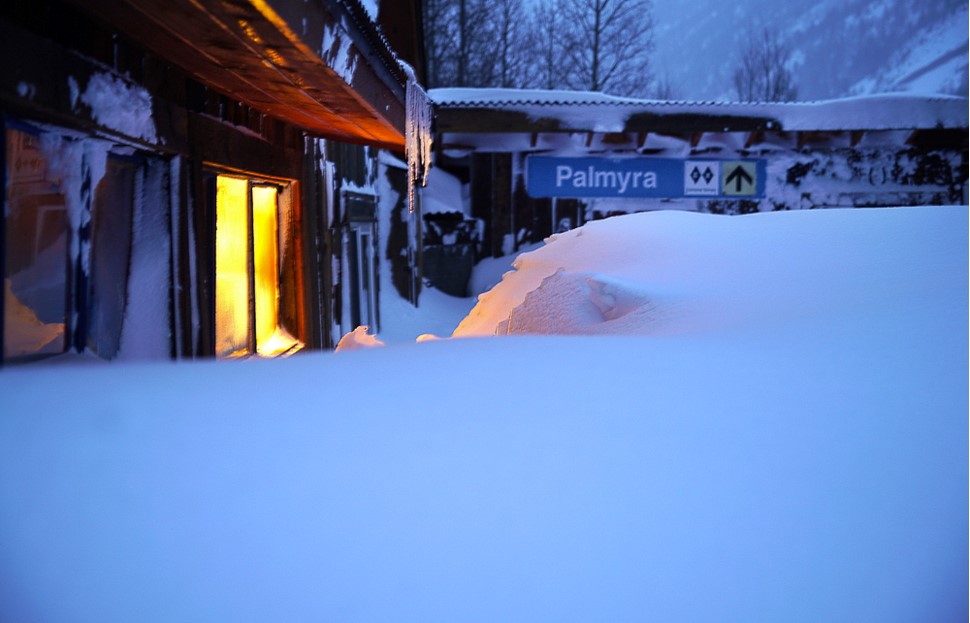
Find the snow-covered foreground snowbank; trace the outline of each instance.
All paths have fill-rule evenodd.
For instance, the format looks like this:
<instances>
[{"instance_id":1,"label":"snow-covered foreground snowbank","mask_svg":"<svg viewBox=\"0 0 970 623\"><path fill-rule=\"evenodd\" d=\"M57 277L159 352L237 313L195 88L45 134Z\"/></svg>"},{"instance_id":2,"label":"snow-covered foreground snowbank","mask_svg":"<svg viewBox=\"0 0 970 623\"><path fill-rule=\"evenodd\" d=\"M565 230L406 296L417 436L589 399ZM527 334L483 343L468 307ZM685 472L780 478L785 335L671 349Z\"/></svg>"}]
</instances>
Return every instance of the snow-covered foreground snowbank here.
<instances>
[{"instance_id":1,"label":"snow-covered foreground snowbank","mask_svg":"<svg viewBox=\"0 0 970 623\"><path fill-rule=\"evenodd\" d=\"M697 217L695 228L679 229L657 214L655 236L640 245L648 273L603 274L606 254L630 262L620 239L582 262L573 248L562 274L588 273L644 295L664 314L653 335L519 337L449 340L270 361L5 369L0 382L0 621L933 621L964 620L967 604L967 219L965 207L794 214L759 217ZM526 266L571 245L571 233L522 260ZM785 260L776 273L761 266L766 244ZM510 286L528 271L488 298L514 301ZM713 316L705 296L715 296L725 315ZM801 265L814 239L818 253L811 265ZM871 230L893 237L877 245Z\"/></svg>"}]
</instances>

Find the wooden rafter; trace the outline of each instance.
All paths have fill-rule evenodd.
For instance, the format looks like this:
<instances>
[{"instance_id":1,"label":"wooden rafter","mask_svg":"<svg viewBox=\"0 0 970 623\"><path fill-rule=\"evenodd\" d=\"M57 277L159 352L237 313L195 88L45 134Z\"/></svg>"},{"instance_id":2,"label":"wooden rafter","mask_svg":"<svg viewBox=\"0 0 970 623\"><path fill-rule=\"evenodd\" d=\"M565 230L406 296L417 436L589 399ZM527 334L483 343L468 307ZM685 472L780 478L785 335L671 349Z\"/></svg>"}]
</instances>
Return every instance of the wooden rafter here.
<instances>
[{"instance_id":1,"label":"wooden rafter","mask_svg":"<svg viewBox=\"0 0 970 623\"><path fill-rule=\"evenodd\" d=\"M748 133L744 145L744 149L749 149L754 145L760 143L764 141L765 133L762 131L756 131Z\"/></svg>"}]
</instances>

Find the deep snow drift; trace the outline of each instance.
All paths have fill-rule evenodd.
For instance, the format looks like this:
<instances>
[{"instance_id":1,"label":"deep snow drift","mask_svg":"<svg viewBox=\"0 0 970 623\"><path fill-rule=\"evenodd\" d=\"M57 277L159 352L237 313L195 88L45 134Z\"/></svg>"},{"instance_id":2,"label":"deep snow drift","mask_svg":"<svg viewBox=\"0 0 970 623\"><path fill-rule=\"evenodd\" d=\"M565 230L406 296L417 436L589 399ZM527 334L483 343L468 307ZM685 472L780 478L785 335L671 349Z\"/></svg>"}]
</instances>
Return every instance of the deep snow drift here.
<instances>
[{"instance_id":1,"label":"deep snow drift","mask_svg":"<svg viewBox=\"0 0 970 623\"><path fill-rule=\"evenodd\" d=\"M600 333L616 326L624 336L533 336L445 340L268 361L11 368L0 373L0 621L852 621L963 621L967 603L967 208L953 207L784 213L733 217L657 213L593 223L519 259L519 269L488 294L458 332L478 334L560 322L577 333Z\"/></svg>"},{"instance_id":2,"label":"deep snow drift","mask_svg":"<svg viewBox=\"0 0 970 623\"><path fill-rule=\"evenodd\" d=\"M960 237L959 219L966 219L966 208L897 208L875 212L861 209L765 213L741 219L675 211L641 214L592 222L578 229L551 237L543 248L519 256L501 284L479 297L479 302L455 332L456 336L527 333L664 335L698 333L825 328L830 322L882 323L896 313L909 322L919 321L932 306L935 314L966 312L966 297L951 299L954 286L966 290L957 278L966 272L966 259L952 256ZM952 239L945 245L938 237L949 228Z\"/></svg>"}]
</instances>

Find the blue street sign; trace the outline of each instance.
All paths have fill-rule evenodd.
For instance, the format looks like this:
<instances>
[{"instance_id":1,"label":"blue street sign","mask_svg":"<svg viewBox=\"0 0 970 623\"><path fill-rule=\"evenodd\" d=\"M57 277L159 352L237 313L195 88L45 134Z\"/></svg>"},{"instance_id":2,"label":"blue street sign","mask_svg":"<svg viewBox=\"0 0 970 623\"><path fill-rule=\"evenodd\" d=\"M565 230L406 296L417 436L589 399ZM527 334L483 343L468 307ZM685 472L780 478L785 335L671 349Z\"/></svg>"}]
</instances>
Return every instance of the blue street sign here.
<instances>
[{"instance_id":1,"label":"blue street sign","mask_svg":"<svg viewBox=\"0 0 970 623\"><path fill-rule=\"evenodd\" d=\"M528 156L526 166L526 184L529 197L545 197L687 198L705 198L756 199L765 197L766 160L745 159L727 160L636 157L625 158Z\"/></svg>"}]
</instances>

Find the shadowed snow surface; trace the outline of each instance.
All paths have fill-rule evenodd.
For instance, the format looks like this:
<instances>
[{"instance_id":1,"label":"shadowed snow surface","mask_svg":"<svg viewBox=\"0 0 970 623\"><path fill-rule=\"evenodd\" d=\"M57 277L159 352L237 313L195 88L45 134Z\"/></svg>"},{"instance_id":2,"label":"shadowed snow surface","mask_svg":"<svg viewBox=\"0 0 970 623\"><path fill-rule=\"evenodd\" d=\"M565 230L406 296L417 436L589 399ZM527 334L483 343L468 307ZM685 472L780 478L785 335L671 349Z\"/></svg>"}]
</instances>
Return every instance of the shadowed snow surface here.
<instances>
[{"instance_id":1,"label":"shadowed snow surface","mask_svg":"<svg viewBox=\"0 0 970 623\"><path fill-rule=\"evenodd\" d=\"M26 367L0 371L0 621L161 621L962 621L967 604L967 208L929 208L916 210L826 211L743 217L655 214L593 223L519 259L519 269L486 296L469 319L489 334L516 309L528 323L543 316L542 299L577 306L562 313L576 327L602 327L639 316L622 336L532 336L446 340L269 361Z\"/></svg>"}]
</instances>

